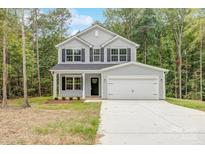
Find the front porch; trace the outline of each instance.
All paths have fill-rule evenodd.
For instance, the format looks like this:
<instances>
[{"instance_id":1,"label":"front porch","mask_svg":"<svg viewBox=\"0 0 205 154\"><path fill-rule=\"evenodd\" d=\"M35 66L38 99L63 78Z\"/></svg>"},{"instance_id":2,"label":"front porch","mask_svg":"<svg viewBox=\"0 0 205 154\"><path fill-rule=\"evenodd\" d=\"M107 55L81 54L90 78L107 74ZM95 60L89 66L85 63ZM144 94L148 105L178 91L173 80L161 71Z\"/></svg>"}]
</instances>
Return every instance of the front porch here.
<instances>
[{"instance_id":1,"label":"front porch","mask_svg":"<svg viewBox=\"0 0 205 154\"><path fill-rule=\"evenodd\" d=\"M52 72L53 78L53 98L57 98L61 99L62 97L69 98L73 98L90 99L97 100L101 99L102 93L102 79L101 81L102 76L101 73L85 72L79 73L81 72Z\"/></svg>"}]
</instances>

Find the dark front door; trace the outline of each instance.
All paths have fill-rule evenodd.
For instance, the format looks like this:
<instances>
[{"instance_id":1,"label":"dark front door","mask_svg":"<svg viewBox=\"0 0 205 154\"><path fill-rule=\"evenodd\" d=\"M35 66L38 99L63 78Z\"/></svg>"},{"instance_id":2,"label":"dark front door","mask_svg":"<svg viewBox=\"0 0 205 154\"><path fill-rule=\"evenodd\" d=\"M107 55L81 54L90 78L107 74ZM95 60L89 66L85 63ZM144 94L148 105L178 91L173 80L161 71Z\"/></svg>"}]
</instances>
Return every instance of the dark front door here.
<instances>
[{"instance_id":1,"label":"dark front door","mask_svg":"<svg viewBox=\"0 0 205 154\"><path fill-rule=\"evenodd\" d=\"M99 79L97 78L91 78L91 95L99 95Z\"/></svg>"}]
</instances>

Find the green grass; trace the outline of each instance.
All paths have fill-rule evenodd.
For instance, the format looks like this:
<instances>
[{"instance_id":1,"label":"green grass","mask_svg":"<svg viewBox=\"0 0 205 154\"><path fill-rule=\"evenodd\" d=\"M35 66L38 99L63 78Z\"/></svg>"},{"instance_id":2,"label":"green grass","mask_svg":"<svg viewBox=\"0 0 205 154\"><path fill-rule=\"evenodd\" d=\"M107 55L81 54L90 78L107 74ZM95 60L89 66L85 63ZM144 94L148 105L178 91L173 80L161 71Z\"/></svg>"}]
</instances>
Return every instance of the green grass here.
<instances>
[{"instance_id":1,"label":"green grass","mask_svg":"<svg viewBox=\"0 0 205 154\"><path fill-rule=\"evenodd\" d=\"M167 98L167 100L166 98L167 102L177 105L185 107L194 109L202 111L205 111L205 102L204 102L197 100L180 99L172 98Z\"/></svg>"}]
</instances>

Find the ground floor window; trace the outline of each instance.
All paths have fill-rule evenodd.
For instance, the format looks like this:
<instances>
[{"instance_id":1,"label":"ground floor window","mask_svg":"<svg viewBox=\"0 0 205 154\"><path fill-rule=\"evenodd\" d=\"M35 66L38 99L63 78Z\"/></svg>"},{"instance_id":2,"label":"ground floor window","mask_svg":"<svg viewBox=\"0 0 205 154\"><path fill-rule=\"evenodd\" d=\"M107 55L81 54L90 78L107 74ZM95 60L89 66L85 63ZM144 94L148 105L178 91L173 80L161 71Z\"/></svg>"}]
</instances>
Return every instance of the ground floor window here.
<instances>
[{"instance_id":1,"label":"ground floor window","mask_svg":"<svg viewBox=\"0 0 205 154\"><path fill-rule=\"evenodd\" d=\"M81 77L65 77L65 90L81 90L82 81Z\"/></svg>"}]
</instances>

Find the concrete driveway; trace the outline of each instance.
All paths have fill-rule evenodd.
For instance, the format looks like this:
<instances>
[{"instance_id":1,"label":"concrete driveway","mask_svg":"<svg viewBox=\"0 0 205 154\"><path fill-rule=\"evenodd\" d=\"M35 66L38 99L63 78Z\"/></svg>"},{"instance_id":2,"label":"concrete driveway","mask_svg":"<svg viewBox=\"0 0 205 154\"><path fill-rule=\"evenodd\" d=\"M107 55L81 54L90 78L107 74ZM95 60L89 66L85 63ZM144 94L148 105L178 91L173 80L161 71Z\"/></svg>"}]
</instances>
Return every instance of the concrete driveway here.
<instances>
[{"instance_id":1,"label":"concrete driveway","mask_svg":"<svg viewBox=\"0 0 205 154\"><path fill-rule=\"evenodd\" d=\"M106 100L102 102L101 113L101 123L98 132L99 136L101 136L99 140L99 144L205 144L205 112L199 111L178 106L170 104L165 101L136 101L114 100Z\"/></svg>"}]
</instances>

